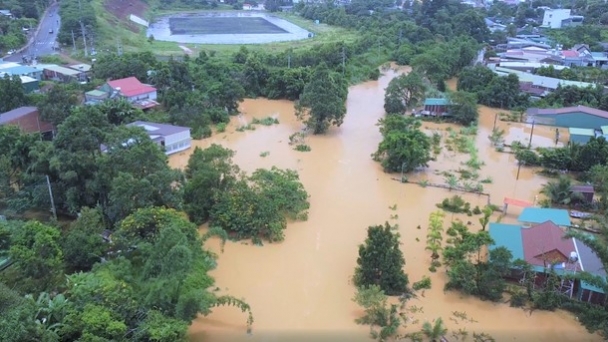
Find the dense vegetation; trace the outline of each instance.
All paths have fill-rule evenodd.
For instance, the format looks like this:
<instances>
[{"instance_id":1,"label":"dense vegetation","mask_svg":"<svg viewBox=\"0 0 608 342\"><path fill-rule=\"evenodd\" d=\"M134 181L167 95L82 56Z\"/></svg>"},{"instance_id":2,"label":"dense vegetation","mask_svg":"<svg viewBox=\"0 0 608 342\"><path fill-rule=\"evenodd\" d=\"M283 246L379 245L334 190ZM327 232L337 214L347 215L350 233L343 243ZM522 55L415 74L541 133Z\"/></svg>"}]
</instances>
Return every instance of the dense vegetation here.
<instances>
[{"instance_id":1,"label":"dense vegetation","mask_svg":"<svg viewBox=\"0 0 608 342\"><path fill-rule=\"evenodd\" d=\"M12 13L13 19L0 14L0 57L8 51L12 49L16 49L24 45L27 39L28 30L34 31L37 24L37 21L48 5L48 1L42 0L2 0L0 3L0 9L4 10L8 10Z\"/></svg>"}]
</instances>

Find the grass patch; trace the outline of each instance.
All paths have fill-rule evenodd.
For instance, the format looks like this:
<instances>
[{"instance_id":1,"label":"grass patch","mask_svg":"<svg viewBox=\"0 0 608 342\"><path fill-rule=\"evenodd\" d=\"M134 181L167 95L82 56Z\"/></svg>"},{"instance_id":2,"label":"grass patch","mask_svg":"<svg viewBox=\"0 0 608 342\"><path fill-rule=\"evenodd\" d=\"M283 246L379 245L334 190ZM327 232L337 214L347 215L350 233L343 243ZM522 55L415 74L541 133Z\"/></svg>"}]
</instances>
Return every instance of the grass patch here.
<instances>
[{"instance_id":1,"label":"grass patch","mask_svg":"<svg viewBox=\"0 0 608 342\"><path fill-rule=\"evenodd\" d=\"M310 146L309 146L305 144L297 144L294 149L297 151L302 152L310 152L311 150Z\"/></svg>"},{"instance_id":2,"label":"grass patch","mask_svg":"<svg viewBox=\"0 0 608 342\"><path fill-rule=\"evenodd\" d=\"M260 152L260 157L265 158L263 157L267 157L270 153L269 151L265 151L261 153Z\"/></svg>"},{"instance_id":3,"label":"grass patch","mask_svg":"<svg viewBox=\"0 0 608 342\"><path fill-rule=\"evenodd\" d=\"M251 130L251 131L255 130L255 126L251 125L252 124L249 124L241 126L235 131L242 132L243 132L247 130Z\"/></svg>"},{"instance_id":4,"label":"grass patch","mask_svg":"<svg viewBox=\"0 0 608 342\"><path fill-rule=\"evenodd\" d=\"M218 133L222 133L225 132L225 131L227 127L226 123L221 122L223 123L218 123L216 126L217 131Z\"/></svg>"},{"instance_id":5,"label":"grass patch","mask_svg":"<svg viewBox=\"0 0 608 342\"><path fill-rule=\"evenodd\" d=\"M279 124L279 123L278 119L271 117L266 117L261 119L255 118L252 120L251 124L255 125L260 124L258 125L270 126L275 124Z\"/></svg>"},{"instance_id":6,"label":"grass patch","mask_svg":"<svg viewBox=\"0 0 608 342\"><path fill-rule=\"evenodd\" d=\"M44 56L40 56L39 59L41 63L52 64L65 65L69 64L69 62L57 55L46 55Z\"/></svg>"}]
</instances>

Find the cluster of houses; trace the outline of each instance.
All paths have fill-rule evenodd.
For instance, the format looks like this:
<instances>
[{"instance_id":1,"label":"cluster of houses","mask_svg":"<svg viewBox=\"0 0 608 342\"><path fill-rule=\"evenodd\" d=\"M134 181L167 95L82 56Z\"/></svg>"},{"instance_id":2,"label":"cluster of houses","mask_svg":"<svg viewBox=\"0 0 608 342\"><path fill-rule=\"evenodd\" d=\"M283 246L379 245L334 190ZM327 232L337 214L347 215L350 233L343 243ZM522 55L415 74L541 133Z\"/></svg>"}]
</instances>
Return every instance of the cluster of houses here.
<instances>
[{"instance_id":1,"label":"cluster of houses","mask_svg":"<svg viewBox=\"0 0 608 342\"><path fill-rule=\"evenodd\" d=\"M561 278L554 290L571 298L593 303L603 304L606 299L606 295L603 289L583 281L567 277L583 271L602 278L606 281L606 272L601 261L591 248L578 239L566 237L567 230L573 227L567 210L547 208L539 208L530 206L524 208L517 220L518 224L490 223L489 228L489 233L495 243L490 249L504 247L512 253L513 261L518 259L526 261L532 267L532 274L525 274L520 268L514 267L508 278L524 283L531 280L535 285L541 285L551 271L555 272Z\"/></svg>"},{"instance_id":2,"label":"cluster of houses","mask_svg":"<svg viewBox=\"0 0 608 342\"><path fill-rule=\"evenodd\" d=\"M527 122L532 123L557 127L566 128L569 133L569 143L585 144L593 137L605 137L608 141L608 112L590 107L579 105L579 106L560 108L548 108L544 109L538 108L529 108L526 112Z\"/></svg>"},{"instance_id":3,"label":"cluster of houses","mask_svg":"<svg viewBox=\"0 0 608 342\"><path fill-rule=\"evenodd\" d=\"M37 92L40 88L40 81L48 80L65 83L74 82L86 82L90 79L91 65L85 64L75 64L67 66L61 66L54 64L40 64L36 63L29 65L13 62L2 61L0 58L0 77L10 76L11 77L16 76L20 78L26 93Z\"/></svg>"},{"instance_id":4,"label":"cluster of houses","mask_svg":"<svg viewBox=\"0 0 608 342\"><path fill-rule=\"evenodd\" d=\"M84 93L84 105L95 105L103 102L121 99L127 101L135 108L148 110L159 105L157 101L157 90L153 86L140 82L135 76L122 79L110 80L98 88ZM191 128L151 122L136 121L126 126L140 127L146 131L152 141L161 146L167 155L173 154L191 147ZM21 128L25 133L38 133L50 139L54 136L56 127L42 120L37 107L20 107L5 113L0 114L0 125L15 125ZM44 66L42 70L27 66L12 66L8 63L0 64L0 70L6 70L17 73L28 72L27 76L19 75L22 79L26 77L37 80L69 77L68 72L76 77L83 73L88 76L91 67L87 65L74 65L69 68L48 66ZM101 146L101 151L107 151L106 147ZM3 69L2 65L10 65Z\"/></svg>"}]
</instances>

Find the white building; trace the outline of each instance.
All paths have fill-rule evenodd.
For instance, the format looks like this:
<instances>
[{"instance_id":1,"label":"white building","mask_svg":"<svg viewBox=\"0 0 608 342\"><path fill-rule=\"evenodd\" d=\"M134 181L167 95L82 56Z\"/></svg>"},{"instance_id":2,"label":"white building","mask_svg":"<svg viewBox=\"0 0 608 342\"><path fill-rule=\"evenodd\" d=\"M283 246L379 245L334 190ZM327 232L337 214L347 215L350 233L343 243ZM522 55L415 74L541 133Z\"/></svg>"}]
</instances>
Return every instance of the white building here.
<instances>
[{"instance_id":1,"label":"white building","mask_svg":"<svg viewBox=\"0 0 608 342\"><path fill-rule=\"evenodd\" d=\"M584 17L582 16L571 16L571 9L545 9L544 14L542 26L548 28L557 29L568 26L576 26L582 24Z\"/></svg>"},{"instance_id":2,"label":"white building","mask_svg":"<svg viewBox=\"0 0 608 342\"><path fill-rule=\"evenodd\" d=\"M166 155L170 155L191 148L191 135L190 128L149 122L137 121L126 125L129 127L141 127L146 131L152 141L163 147Z\"/></svg>"}]
</instances>

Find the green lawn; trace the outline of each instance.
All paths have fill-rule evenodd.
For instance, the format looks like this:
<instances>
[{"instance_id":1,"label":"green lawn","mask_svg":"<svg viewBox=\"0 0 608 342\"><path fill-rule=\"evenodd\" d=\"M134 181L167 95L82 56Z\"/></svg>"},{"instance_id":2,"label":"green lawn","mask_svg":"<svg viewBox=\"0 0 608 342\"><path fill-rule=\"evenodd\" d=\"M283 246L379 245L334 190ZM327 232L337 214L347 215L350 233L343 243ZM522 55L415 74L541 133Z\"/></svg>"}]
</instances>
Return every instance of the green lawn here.
<instances>
[{"instance_id":1,"label":"green lawn","mask_svg":"<svg viewBox=\"0 0 608 342\"><path fill-rule=\"evenodd\" d=\"M93 0L92 3L97 15L101 38L98 42L98 51L107 50L115 51L119 42L125 52L149 51L160 56L180 56L184 53L179 45L185 46L193 51L193 56L197 56L200 51L215 51L218 56L230 55L239 50L242 45L204 44L180 44L173 42L153 41L149 43L143 26L139 33L135 33L118 24L118 20L103 9L103 0ZM343 41L347 42L352 41L358 36L356 32L342 28L330 26L325 24L317 24L293 14L281 13L275 13L274 15L289 21L316 34L313 38L297 41L244 45L250 50L254 51L259 50L267 52L276 53L289 49L297 50L314 46L322 43ZM157 16L168 12L154 12ZM145 16L150 18L151 14Z\"/></svg>"}]
</instances>

